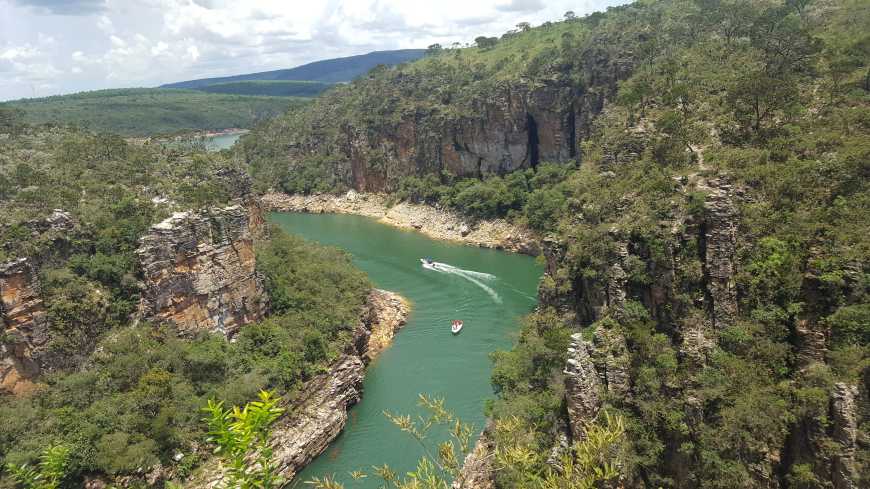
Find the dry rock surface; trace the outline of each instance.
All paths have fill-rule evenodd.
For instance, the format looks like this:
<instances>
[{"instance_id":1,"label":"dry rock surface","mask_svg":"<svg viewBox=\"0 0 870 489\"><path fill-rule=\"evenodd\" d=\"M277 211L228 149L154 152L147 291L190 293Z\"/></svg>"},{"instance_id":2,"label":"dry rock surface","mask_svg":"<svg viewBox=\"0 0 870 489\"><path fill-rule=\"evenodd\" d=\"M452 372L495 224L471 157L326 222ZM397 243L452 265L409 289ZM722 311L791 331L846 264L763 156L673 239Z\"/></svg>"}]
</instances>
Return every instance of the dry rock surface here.
<instances>
[{"instance_id":1,"label":"dry rock surface","mask_svg":"<svg viewBox=\"0 0 870 489\"><path fill-rule=\"evenodd\" d=\"M473 221L463 217L454 212L426 205L403 203L390 206L385 195L379 194L360 193L352 190L343 195L337 196L329 194L306 195L290 195L278 193L270 193L263 196L262 201L265 208L272 211L290 212L355 214L374 218L384 223L406 229L415 229L432 238L459 242L487 248L493 248L534 255L538 254L537 238L528 230L521 229L502 219Z\"/></svg>"},{"instance_id":2,"label":"dry rock surface","mask_svg":"<svg viewBox=\"0 0 870 489\"><path fill-rule=\"evenodd\" d=\"M173 322L182 334L194 334L200 331L214 331L230 335L246 324L262 319L267 311L267 302L261 280L255 269L254 239L251 231L249 210L239 205L194 213L181 211L153 226L141 240L141 246L137 251L145 283L142 306L146 317L157 322Z\"/></svg>"},{"instance_id":3,"label":"dry rock surface","mask_svg":"<svg viewBox=\"0 0 870 489\"><path fill-rule=\"evenodd\" d=\"M302 393L287 406L287 413L277 423L272 438L275 462L281 475L289 481L303 468L326 449L331 441L339 435L348 420L348 409L361 400L366 361L372 355L371 350L379 346L379 352L384 346L378 332L389 330L389 338L406 322L410 307L406 299L392 292L376 289L371 292L352 346L332 364L327 372L316 377L307 383ZM208 487L220 487L222 480L222 468L216 464L204 471L186 486L193 488Z\"/></svg>"},{"instance_id":4,"label":"dry rock surface","mask_svg":"<svg viewBox=\"0 0 870 489\"><path fill-rule=\"evenodd\" d=\"M365 357L370 360L376 357L379 353L390 345L396 333L405 325L410 309L410 304L406 299L395 293L380 289L373 289L368 298L366 317L363 321L370 326Z\"/></svg>"},{"instance_id":5,"label":"dry rock surface","mask_svg":"<svg viewBox=\"0 0 870 489\"><path fill-rule=\"evenodd\" d=\"M48 341L48 324L45 308L39 292L39 280L35 269L27 258L22 258L0 265L0 320L2 320L4 341L0 345L0 392L19 394L31 388L33 384L29 380L39 373L39 365L33 358L33 353Z\"/></svg>"},{"instance_id":6,"label":"dry rock surface","mask_svg":"<svg viewBox=\"0 0 870 489\"><path fill-rule=\"evenodd\" d=\"M495 466L494 462L495 450L494 442L491 439L487 431L484 431L476 443L473 449L466 457L462 467L458 476L452 483L452 489L495 489L495 484L494 478Z\"/></svg>"}]
</instances>

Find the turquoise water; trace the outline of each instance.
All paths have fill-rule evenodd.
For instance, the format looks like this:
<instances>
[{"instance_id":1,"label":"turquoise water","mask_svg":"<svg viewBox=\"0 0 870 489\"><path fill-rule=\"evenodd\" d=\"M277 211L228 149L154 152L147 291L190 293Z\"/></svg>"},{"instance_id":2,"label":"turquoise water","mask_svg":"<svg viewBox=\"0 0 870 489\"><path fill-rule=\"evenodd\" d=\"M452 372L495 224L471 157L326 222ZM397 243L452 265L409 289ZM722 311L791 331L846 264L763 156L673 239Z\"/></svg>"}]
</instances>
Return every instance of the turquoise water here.
<instances>
[{"instance_id":1,"label":"turquoise water","mask_svg":"<svg viewBox=\"0 0 870 489\"><path fill-rule=\"evenodd\" d=\"M286 231L323 244L340 247L351 253L356 265L367 273L375 286L399 293L411 301L413 309L407 325L397 335L392 346L383 352L368 366L362 401L350 411L349 421L344 431L322 455L296 477L294 487L307 487L301 482L332 474L348 488L375 488L380 486L375 476L353 481L347 473L357 470L371 472L371 466L387 463L401 474L414 468L422 452L413 440L393 426L382 414L384 410L399 414L415 414L420 412L416 405L419 393L446 398L448 406L465 421L481 430L484 422L483 410L486 399L492 398L490 351L510 348L515 340L521 317L532 311L541 268L531 257L432 240L419 233L402 230L360 216L275 213L269 218ZM441 272L422 269L419 259L427 256L445 265ZM462 319L465 326L458 336L450 334L451 319Z\"/></svg>"},{"instance_id":2,"label":"turquoise water","mask_svg":"<svg viewBox=\"0 0 870 489\"><path fill-rule=\"evenodd\" d=\"M206 150L211 151L218 151L232 147L235 143L244 133L238 133L224 134L203 138Z\"/></svg>"}]
</instances>

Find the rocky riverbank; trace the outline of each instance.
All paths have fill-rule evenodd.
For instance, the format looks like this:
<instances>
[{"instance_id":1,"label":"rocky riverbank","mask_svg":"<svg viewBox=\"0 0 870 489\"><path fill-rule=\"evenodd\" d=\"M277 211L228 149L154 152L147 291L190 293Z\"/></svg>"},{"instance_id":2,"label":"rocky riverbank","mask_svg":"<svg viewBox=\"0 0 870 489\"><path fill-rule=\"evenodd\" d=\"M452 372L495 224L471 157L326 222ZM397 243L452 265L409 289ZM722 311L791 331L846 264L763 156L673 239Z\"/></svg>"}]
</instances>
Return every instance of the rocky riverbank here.
<instances>
[{"instance_id":1,"label":"rocky riverbank","mask_svg":"<svg viewBox=\"0 0 870 489\"><path fill-rule=\"evenodd\" d=\"M533 255L537 255L539 251L538 239L531 231L520 228L502 219L490 220L471 220L452 211L431 206L404 202L389 206L387 195L380 194L360 193L352 190L342 195L321 194L311 195L289 195L281 193L268 193L262 197L262 203L266 210L283 212L330 213L355 214L374 218L383 223L406 229L415 229L434 239L454 241L486 248L492 248Z\"/></svg>"},{"instance_id":2,"label":"rocky riverbank","mask_svg":"<svg viewBox=\"0 0 870 489\"><path fill-rule=\"evenodd\" d=\"M348 418L348 409L361 400L364 375L366 363L389 344L394 335L405 323L410 310L409 302L398 294L374 288L370 294L353 342L344 353L332 363L327 372L316 377L307 383L304 389L287 407L287 414L278 421L273 433L274 460L281 475L289 481L306 465L325 450L344 428ZM189 488L210 488L219 487L223 477L221 466L213 464L184 485Z\"/></svg>"},{"instance_id":3,"label":"rocky riverbank","mask_svg":"<svg viewBox=\"0 0 870 489\"><path fill-rule=\"evenodd\" d=\"M409 301L396 293L379 289L373 289L368 298L366 316L363 321L367 324L371 325L364 358L371 360L391 344L395 335L406 323L411 307Z\"/></svg>"}]
</instances>

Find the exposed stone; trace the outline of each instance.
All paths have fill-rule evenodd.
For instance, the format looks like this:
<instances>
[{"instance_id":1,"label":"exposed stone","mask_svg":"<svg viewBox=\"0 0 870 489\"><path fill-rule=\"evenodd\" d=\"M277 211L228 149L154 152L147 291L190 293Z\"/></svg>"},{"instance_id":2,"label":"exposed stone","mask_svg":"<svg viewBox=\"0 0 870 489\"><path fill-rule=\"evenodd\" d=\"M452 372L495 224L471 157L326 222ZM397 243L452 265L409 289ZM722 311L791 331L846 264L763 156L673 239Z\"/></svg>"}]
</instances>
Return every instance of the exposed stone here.
<instances>
[{"instance_id":1,"label":"exposed stone","mask_svg":"<svg viewBox=\"0 0 870 489\"><path fill-rule=\"evenodd\" d=\"M194 334L200 331L216 331L231 335L242 326L262 318L267 310L267 301L260 278L256 272L254 250L248 210L239 205L199 213L181 212L151 227L150 231L141 238L141 246L137 251L146 284L141 305L146 318L159 322L173 322L182 334Z\"/></svg>"},{"instance_id":2,"label":"exposed stone","mask_svg":"<svg viewBox=\"0 0 870 489\"><path fill-rule=\"evenodd\" d=\"M858 433L858 390L856 386L851 386L844 383L836 383L831 398L832 430L832 439L839 445L833 458L831 466L833 488L838 489L856 489L858 479L855 465L856 445Z\"/></svg>"},{"instance_id":3,"label":"exposed stone","mask_svg":"<svg viewBox=\"0 0 870 489\"><path fill-rule=\"evenodd\" d=\"M307 382L303 390L287 407L287 413L277 421L272 436L273 460L280 474L289 482L301 469L324 451L343 429L348 419L348 409L361 400L365 367L364 356L370 355L367 339L374 336L368 328L380 330L394 332L407 320L408 306L407 300L391 292L380 290L373 290L369 297L353 342L345 353L332 364L328 371ZM212 488L220 486L223 479L222 467L214 463L188 483L187 487L197 488L204 487Z\"/></svg>"},{"instance_id":4,"label":"exposed stone","mask_svg":"<svg viewBox=\"0 0 870 489\"><path fill-rule=\"evenodd\" d=\"M459 474L452 484L452 489L495 489L494 474L495 470L494 463L494 454L495 448L487 430L484 430L473 449L466 457Z\"/></svg>"},{"instance_id":5,"label":"exposed stone","mask_svg":"<svg viewBox=\"0 0 870 489\"><path fill-rule=\"evenodd\" d=\"M732 324L738 312L734 265L734 255L736 250L738 213L735 204L735 195L731 185L720 179L713 179L698 187L708 191L705 203L705 215L703 225L703 238L702 248L704 269L708 294L707 307L714 329L720 330Z\"/></svg>"},{"instance_id":6,"label":"exposed stone","mask_svg":"<svg viewBox=\"0 0 870 489\"><path fill-rule=\"evenodd\" d=\"M596 370L607 392L620 397L628 395L630 390L630 382L629 375L630 359L625 338L621 332L615 327L607 327L599 326L593 333L593 348L591 352L591 356Z\"/></svg>"},{"instance_id":7,"label":"exposed stone","mask_svg":"<svg viewBox=\"0 0 870 489\"><path fill-rule=\"evenodd\" d=\"M565 420L560 416L554 423L553 430L554 443L548 456L546 463L560 471L563 470L562 460L565 455L569 453L571 446L570 434Z\"/></svg>"},{"instance_id":8,"label":"exposed stone","mask_svg":"<svg viewBox=\"0 0 870 489\"><path fill-rule=\"evenodd\" d=\"M406 203L389 205L387 196L382 194L355 193L353 199L348 199L347 195L339 196L324 194L303 196L272 193L263 196L262 201L265 208L272 211L318 213L337 213L361 215L377 219L386 224L407 229L416 229L432 238L456 241L487 248L501 249L533 255L537 255L539 251L538 238L530 231L516 226L503 219L487 220L478 221L474 227L469 226L460 214L426 205Z\"/></svg>"},{"instance_id":9,"label":"exposed stone","mask_svg":"<svg viewBox=\"0 0 870 489\"><path fill-rule=\"evenodd\" d=\"M32 232L40 234L51 231L58 232L69 231L73 229L75 224L71 214L61 209L54 209L51 215L45 218L28 221L26 225Z\"/></svg>"},{"instance_id":10,"label":"exposed stone","mask_svg":"<svg viewBox=\"0 0 870 489\"><path fill-rule=\"evenodd\" d=\"M604 305L604 309L612 309L620 307L624 304L627 296L626 290L628 277L622 265L629 256L628 243L624 241L617 241L616 247L617 261L611 265L611 267L606 286L606 301Z\"/></svg>"},{"instance_id":11,"label":"exposed stone","mask_svg":"<svg viewBox=\"0 0 870 489\"><path fill-rule=\"evenodd\" d=\"M281 474L288 479L292 478L298 471L326 449L328 445L341 431L345 425L348 417L347 410L361 399L364 374L364 364L358 356L346 355L333 365L330 371L309 382L301 396L293 401L298 407L286 415L275 429L273 437L274 459Z\"/></svg>"},{"instance_id":12,"label":"exposed stone","mask_svg":"<svg viewBox=\"0 0 870 489\"><path fill-rule=\"evenodd\" d=\"M410 305L407 300L395 293L379 289L373 289L367 299L367 309L363 320L369 327L370 333L367 337L367 344L364 355L370 360L377 356L380 352L392 343L392 339L401 327L405 325L410 309Z\"/></svg>"},{"instance_id":13,"label":"exposed stone","mask_svg":"<svg viewBox=\"0 0 870 489\"><path fill-rule=\"evenodd\" d=\"M259 199L252 191L253 183L249 174L245 170L234 168L223 168L216 171L216 176L223 181L224 185L229 191L229 197L239 204L246 208L248 212L248 221L249 230L256 238L265 232L265 217L261 203Z\"/></svg>"},{"instance_id":14,"label":"exposed stone","mask_svg":"<svg viewBox=\"0 0 870 489\"><path fill-rule=\"evenodd\" d=\"M0 343L0 392L19 393L26 391L32 386L30 380L39 374L39 365L33 358L34 352L48 341L48 325L44 305L40 295L38 277L36 271L28 259L23 258L0 265L0 317L3 327L3 339Z\"/></svg>"},{"instance_id":15,"label":"exposed stone","mask_svg":"<svg viewBox=\"0 0 870 489\"><path fill-rule=\"evenodd\" d=\"M571 341L568 348L568 358L564 372L565 376L566 396L569 421L572 437L576 441L583 440L585 436L585 424L593 420L601 407L601 400L599 394L599 377L589 353L592 346L587 342L583 340L581 333L576 333L571 336Z\"/></svg>"}]
</instances>

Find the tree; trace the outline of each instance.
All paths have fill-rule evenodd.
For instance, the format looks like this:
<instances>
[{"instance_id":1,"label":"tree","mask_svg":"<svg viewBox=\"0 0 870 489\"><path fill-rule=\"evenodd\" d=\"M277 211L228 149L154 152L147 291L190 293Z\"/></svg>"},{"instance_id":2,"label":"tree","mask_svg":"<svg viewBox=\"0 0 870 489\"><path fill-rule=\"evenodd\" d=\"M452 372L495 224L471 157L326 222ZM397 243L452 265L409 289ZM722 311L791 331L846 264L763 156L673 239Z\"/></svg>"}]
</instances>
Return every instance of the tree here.
<instances>
[{"instance_id":1,"label":"tree","mask_svg":"<svg viewBox=\"0 0 870 489\"><path fill-rule=\"evenodd\" d=\"M71 449L64 445L54 445L44 450L36 467L31 467L26 464L19 465L7 464L7 470L11 475L16 484L25 489L57 489L67 474L67 468Z\"/></svg>"},{"instance_id":2,"label":"tree","mask_svg":"<svg viewBox=\"0 0 870 489\"><path fill-rule=\"evenodd\" d=\"M498 38L494 37L479 36L474 40L477 46L482 49L488 49L493 47L498 43Z\"/></svg>"},{"instance_id":3,"label":"tree","mask_svg":"<svg viewBox=\"0 0 870 489\"><path fill-rule=\"evenodd\" d=\"M428 46L426 50L426 55L429 56L437 55L441 53L443 49L442 45L438 43L436 43Z\"/></svg>"},{"instance_id":4,"label":"tree","mask_svg":"<svg viewBox=\"0 0 870 489\"><path fill-rule=\"evenodd\" d=\"M504 472L512 481L507 487L521 487L543 489L567 488L576 489L592 489L598 487L611 487L608 483L617 482L624 464L626 445L624 418L605 411L598 418L585 423L583 440L574 442L570 449L564 451L559 459L559 468L554 468L547 460L550 454L539 450L529 433L528 426L520 419L514 416L503 419L496 423L495 434L497 445L495 456L497 470Z\"/></svg>"},{"instance_id":5,"label":"tree","mask_svg":"<svg viewBox=\"0 0 870 489\"><path fill-rule=\"evenodd\" d=\"M576 15L574 11L570 11L565 12L564 16L564 20L569 22L572 21L576 20Z\"/></svg>"},{"instance_id":6,"label":"tree","mask_svg":"<svg viewBox=\"0 0 870 489\"><path fill-rule=\"evenodd\" d=\"M526 32L530 30L531 26L529 22L521 22L516 25L518 31L522 32Z\"/></svg>"},{"instance_id":7,"label":"tree","mask_svg":"<svg viewBox=\"0 0 870 489\"><path fill-rule=\"evenodd\" d=\"M283 414L285 409L278 407L280 399L270 392L260 391L259 400L250 402L242 408L223 409L223 403L210 400L204 410L209 416L203 420L209 425L208 441L217 445L216 453L227 463L227 472L226 487L234 489L267 489L280 487L283 479L277 472L277 468L272 460L272 450L269 442L272 424Z\"/></svg>"},{"instance_id":8,"label":"tree","mask_svg":"<svg viewBox=\"0 0 870 489\"><path fill-rule=\"evenodd\" d=\"M786 111L799 102L799 94L797 80L793 77L773 77L760 70L746 70L731 88L728 94L728 99L738 120L751 127L756 136L760 136L767 121L773 118L779 111Z\"/></svg>"}]
</instances>

